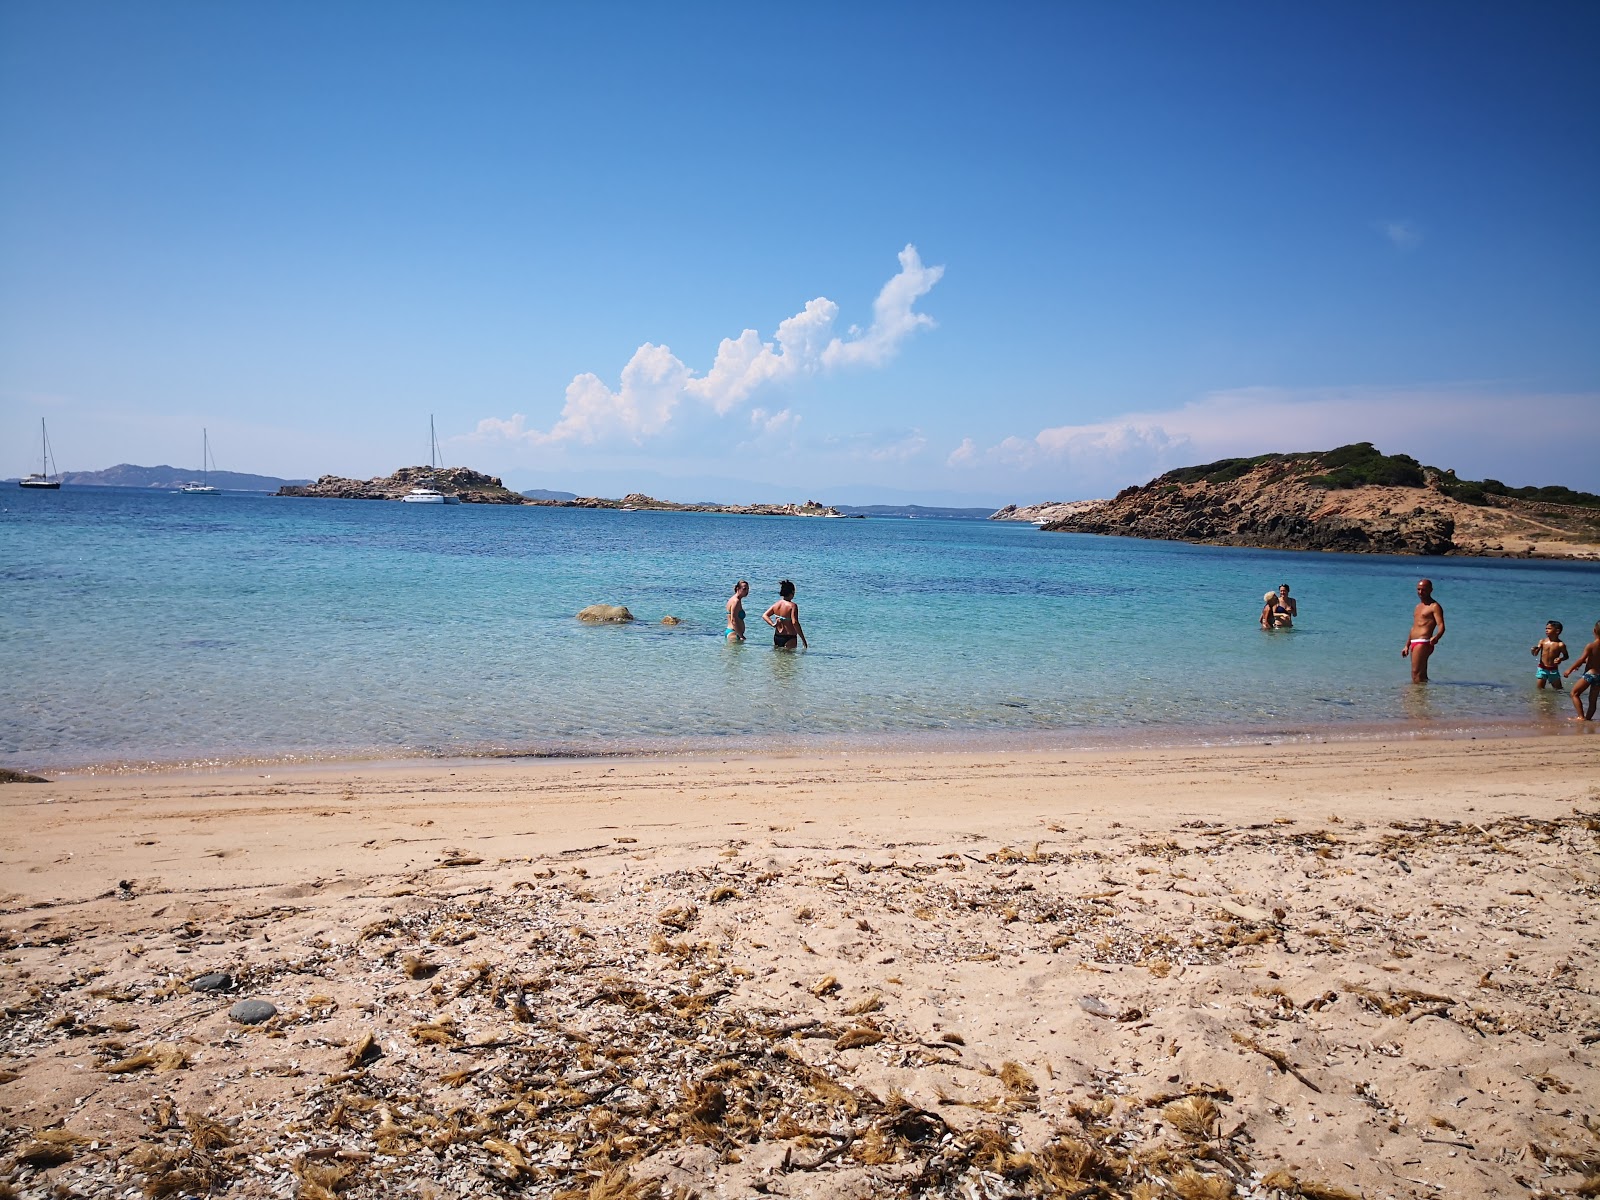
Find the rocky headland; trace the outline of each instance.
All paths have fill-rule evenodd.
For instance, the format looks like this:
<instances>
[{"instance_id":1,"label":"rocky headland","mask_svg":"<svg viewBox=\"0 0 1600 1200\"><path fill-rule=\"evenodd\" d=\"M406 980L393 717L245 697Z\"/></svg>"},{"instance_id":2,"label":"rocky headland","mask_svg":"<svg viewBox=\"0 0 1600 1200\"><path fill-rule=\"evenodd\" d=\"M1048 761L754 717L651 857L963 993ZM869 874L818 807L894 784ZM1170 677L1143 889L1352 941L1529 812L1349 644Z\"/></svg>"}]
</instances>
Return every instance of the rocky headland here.
<instances>
[{"instance_id":1,"label":"rocky headland","mask_svg":"<svg viewBox=\"0 0 1600 1200\"><path fill-rule=\"evenodd\" d=\"M1495 480L1459 480L1454 472L1425 466L1406 455L1383 455L1368 442L1326 451L1231 459L1169 472L1144 485L1129 487L1109 501L1091 502L1042 526L1045 531L1089 533L1263 548L1398 554L1600 558L1600 497L1559 488L1509 488Z\"/></svg>"},{"instance_id":2,"label":"rocky headland","mask_svg":"<svg viewBox=\"0 0 1600 1200\"><path fill-rule=\"evenodd\" d=\"M464 503L522 504L528 502L519 494L504 487L501 479L460 467L442 468L416 466L401 468L388 477L378 477L364 481L325 474L313 483L301 486L283 486L276 494L280 496L370 500L399 500L417 486L431 487L442 493L455 495Z\"/></svg>"}]
</instances>

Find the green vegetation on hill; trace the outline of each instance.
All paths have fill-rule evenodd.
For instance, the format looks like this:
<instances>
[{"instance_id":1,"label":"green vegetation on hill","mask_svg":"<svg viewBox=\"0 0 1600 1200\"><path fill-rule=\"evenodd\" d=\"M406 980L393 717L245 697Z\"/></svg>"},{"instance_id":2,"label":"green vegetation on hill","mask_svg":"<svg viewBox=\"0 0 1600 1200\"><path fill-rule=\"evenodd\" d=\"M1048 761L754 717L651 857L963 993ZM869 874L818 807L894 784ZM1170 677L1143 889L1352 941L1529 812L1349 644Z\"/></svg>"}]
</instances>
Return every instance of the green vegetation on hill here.
<instances>
[{"instance_id":1,"label":"green vegetation on hill","mask_svg":"<svg viewBox=\"0 0 1600 1200\"><path fill-rule=\"evenodd\" d=\"M1574 490L1561 485L1510 487L1497 480L1487 479L1480 481L1458 480L1452 472L1443 472L1438 483L1439 489L1447 495L1466 503L1481 505L1486 504L1489 496L1503 496L1531 502L1596 508L1600 508L1600 495Z\"/></svg>"},{"instance_id":2,"label":"green vegetation on hill","mask_svg":"<svg viewBox=\"0 0 1600 1200\"><path fill-rule=\"evenodd\" d=\"M1300 469L1306 483L1329 488L1349 488L1371 485L1421 487L1425 482L1424 469L1418 461L1407 455L1384 455L1370 443L1362 442L1343 446L1331 451L1274 453L1247 458L1231 458L1168 472L1155 482L1183 484L1202 482L1217 484L1235 480L1266 464L1278 462ZM1322 473L1308 474L1320 466Z\"/></svg>"},{"instance_id":3,"label":"green vegetation on hill","mask_svg":"<svg viewBox=\"0 0 1600 1200\"><path fill-rule=\"evenodd\" d=\"M1511 488L1497 480L1459 480L1453 471L1427 467L1407 454L1385 455L1367 441L1342 446L1330 451L1273 453L1246 458L1229 458L1206 464L1172 470L1159 477L1152 485L1221 484L1233 481L1268 463L1281 463L1296 470L1305 484L1333 489L1373 486L1425 487L1431 474L1439 492L1465 503L1487 505L1489 496L1502 496L1529 501L1600 508L1600 495L1576 491L1559 485Z\"/></svg>"},{"instance_id":4,"label":"green vegetation on hill","mask_svg":"<svg viewBox=\"0 0 1600 1200\"><path fill-rule=\"evenodd\" d=\"M1423 487L1426 481L1423 465L1409 455L1384 455L1370 443L1364 442L1347 445L1317 456L1325 469L1325 473L1307 476L1305 483L1330 488L1349 488L1369 486Z\"/></svg>"}]
</instances>

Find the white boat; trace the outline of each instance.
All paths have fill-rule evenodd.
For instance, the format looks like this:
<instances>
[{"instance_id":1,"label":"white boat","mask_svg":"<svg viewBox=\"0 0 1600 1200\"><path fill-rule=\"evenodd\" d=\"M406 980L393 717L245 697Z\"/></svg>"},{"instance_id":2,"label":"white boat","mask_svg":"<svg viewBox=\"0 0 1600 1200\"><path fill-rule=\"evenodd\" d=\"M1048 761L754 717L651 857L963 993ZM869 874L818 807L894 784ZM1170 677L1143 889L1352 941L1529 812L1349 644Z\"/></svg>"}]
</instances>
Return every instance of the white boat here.
<instances>
[{"instance_id":1,"label":"white boat","mask_svg":"<svg viewBox=\"0 0 1600 1200\"><path fill-rule=\"evenodd\" d=\"M401 502L417 504L460 504L458 495L442 493L433 486L434 479L431 473L425 481L415 486L405 495L401 497ZM430 470L435 472L439 469L438 460L440 456L433 417L430 413Z\"/></svg>"},{"instance_id":2,"label":"white boat","mask_svg":"<svg viewBox=\"0 0 1600 1200\"><path fill-rule=\"evenodd\" d=\"M60 473L54 469L53 455L50 449L44 418L41 418L41 439L42 443L41 458L42 473L34 473L19 481L19 486L23 488L47 490L59 490L61 486Z\"/></svg>"},{"instance_id":3,"label":"white boat","mask_svg":"<svg viewBox=\"0 0 1600 1200\"><path fill-rule=\"evenodd\" d=\"M179 492L186 495L220 495L220 490L208 483L209 466L214 465L209 452L208 431L203 427L202 481L198 482L191 482L180 487Z\"/></svg>"}]
</instances>

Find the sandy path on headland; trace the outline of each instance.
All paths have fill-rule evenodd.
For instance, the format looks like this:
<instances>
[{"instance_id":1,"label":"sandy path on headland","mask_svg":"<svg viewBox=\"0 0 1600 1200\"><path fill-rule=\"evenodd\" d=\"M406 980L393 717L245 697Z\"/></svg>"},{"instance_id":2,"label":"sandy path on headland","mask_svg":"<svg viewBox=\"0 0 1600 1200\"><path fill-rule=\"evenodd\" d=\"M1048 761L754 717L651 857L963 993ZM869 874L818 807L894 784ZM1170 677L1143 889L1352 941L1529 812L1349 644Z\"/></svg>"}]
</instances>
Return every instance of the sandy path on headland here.
<instances>
[{"instance_id":1,"label":"sandy path on headland","mask_svg":"<svg viewBox=\"0 0 1600 1200\"><path fill-rule=\"evenodd\" d=\"M1600 739L1578 727L1568 737L1120 751L400 765L98 778L0 787L0 1174L19 1195L185 1192L211 1184L234 1195L671 1195L768 1195L1521 1196L1578 1187L1600 1172L1600 958ZM237 999L269 1000L278 1015L256 1026L229 1020ZM221 993L187 986L209 972L230 976Z\"/></svg>"}]
</instances>

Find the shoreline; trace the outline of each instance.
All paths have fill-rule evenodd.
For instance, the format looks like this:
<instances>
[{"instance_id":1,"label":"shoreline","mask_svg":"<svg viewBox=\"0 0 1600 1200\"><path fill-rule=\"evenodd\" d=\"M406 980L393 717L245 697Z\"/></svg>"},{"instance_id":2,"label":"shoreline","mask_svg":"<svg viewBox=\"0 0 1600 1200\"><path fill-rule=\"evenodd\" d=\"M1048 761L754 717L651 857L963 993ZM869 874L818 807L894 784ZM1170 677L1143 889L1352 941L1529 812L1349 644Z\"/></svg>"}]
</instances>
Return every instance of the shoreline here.
<instances>
[{"instance_id":1,"label":"shoreline","mask_svg":"<svg viewBox=\"0 0 1600 1200\"><path fill-rule=\"evenodd\" d=\"M67 780L0 787L5 1026L0 1029L0 1148L20 1195L216 1188L254 1197L312 1182L353 1200L444 1186L459 1194L585 1195L598 1186L798 1197L967 1196L995 1175L1119 1196L1141 1181L1188 1179L1188 1194L1237 1198L1520 1196L1583 1184L1600 1097L1600 943L1592 903L1600 888L1600 741L1513 737L1030 752L392 764ZM247 998L274 1006L258 1026L229 1016Z\"/></svg>"},{"instance_id":2,"label":"shoreline","mask_svg":"<svg viewBox=\"0 0 1600 1200\"><path fill-rule=\"evenodd\" d=\"M854 735L820 733L729 735L723 740L660 738L581 744L567 742L526 748L497 746L436 750L383 747L189 756L138 755L126 758L80 759L25 758L23 754L0 756L0 767L67 780L173 774L202 774L259 768L286 770L354 769L389 765L523 763L546 761L710 760L725 757L793 757L835 754L924 754L1113 752L1283 744L1354 743L1394 740L1464 740L1499 738L1588 736L1600 723L1569 720L1562 709L1557 717L1463 719L1434 722L1407 720L1244 726L1157 725L1108 729L1020 730L910 730Z\"/></svg>"}]
</instances>

